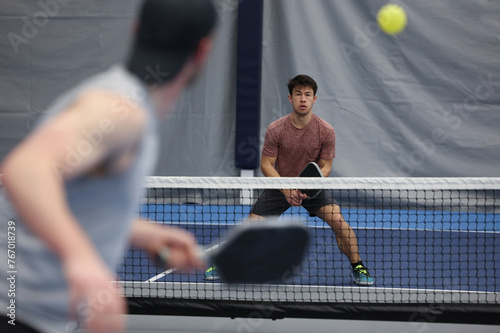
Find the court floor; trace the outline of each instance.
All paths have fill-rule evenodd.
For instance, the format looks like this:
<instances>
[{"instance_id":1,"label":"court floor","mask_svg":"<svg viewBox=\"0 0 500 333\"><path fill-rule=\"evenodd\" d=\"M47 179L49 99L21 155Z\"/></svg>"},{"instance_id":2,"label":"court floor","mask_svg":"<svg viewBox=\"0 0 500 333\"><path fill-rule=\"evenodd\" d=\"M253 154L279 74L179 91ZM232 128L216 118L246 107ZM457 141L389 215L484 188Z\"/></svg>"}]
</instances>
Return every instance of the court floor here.
<instances>
[{"instance_id":1,"label":"court floor","mask_svg":"<svg viewBox=\"0 0 500 333\"><path fill-rule=\"evenodd\" d=\"M318 319L286 319L274 321L270 320L242 318L231 319L227 318L187 317L131 315L127 317L127 328L126 333L158 333L163 332L178 333L220 333L225 332L230 333L302 333L306 332L317 333L354 333L358 332L383 333L445 333L449 332L458 333L499 333L499 326L485 325L451 324L420 322L393 322L371 321L330 320Z\"/></svg>"},{"instance_id":2,"label":"court floor","mask_svg":"<svg viewBox=\"0 0 500 333\"><path fill-rule=\"evenodd\" d=\"M426 301L438 297L461 302L463 295L465 303L473 301L495 303L500 299L500 289L495 277L500 275L500 226L497 214L423 211L350 210L343 213L357 234L366 261L376 279L375 286L364 288L362 294L354 284L345 259L336 247L332 230L317 218L311 219L301 211L292 211L288 214L303 217L311 231L312 238L309 252L299 275L287 282L296 290L301 285L308 291L312 285L323 288L320 294L329 300L358 301L354 296L361 295L365 301L392 301L389 296L394 295L405 300L416 295ZM499 326L441 323L432 323L432 315L405 321L384 321L288 318L275 320L256 318L235 318L132 315L128 317L128 333L144 332L346 332L420 333L425 332L473 332L478 333L499 332ZM165 272L151 263L146 254L135 251L130 251L118 273L120 280L127 285L127 296L139 296L165 292L164 296L177 297L194 294L195 298L204 299L207 289L212 295L221 287L221 295L227 295L227 290L219 283L203 281L203 272L196 274L180 274L174 271ZM247 214L247 207L237 206L214 207L201 205L150 205L141 212L147 217L160 221L176 221L175 225L193 232L202 246L209 248L234 227L234 221L242 220ZM294 300L298 294L271 290L268 295L279 297L291 295ZM237 289L238 295L253 295L253 289L246 294ZM259 299L265 299L264 291L260 290ZM482 273L487 270L492 273L490 277ZM348 295L353 295L353 299L346 300Z\"/></svg>"},{"instance_id":3,"label":"court floor","mask_svg":"<svg viewBox=\"0 0 500 333\"><path fill-rule=\"evenodd\" d=\"M495 223L498 214L424 211L356 210L352 209L343 213L356 233L362 258L376 280L376 286L383 288L401 288L489 292L500 292L500 287L494 279L500 275L500 224ZM294 285L319 286L354 286L347 261L337 248L333 231L317 218L308 218L304 209L292 208L285 215L305 219L311 235L311 243L299 276L287 282ZM234 221L242 221L250 207L240 206L186 205L150 205L142 210L147 218L177 222L168 224L186 229L196 235L198 241L204 248L210 248L226 235L234 226ZM136 252L129 252L118 272L120 281L179 282L204 283L203 274L185 275L172 271L162 276L163 269L151 265L146 254L141 255Z\"/></svg>"}]
</instances>

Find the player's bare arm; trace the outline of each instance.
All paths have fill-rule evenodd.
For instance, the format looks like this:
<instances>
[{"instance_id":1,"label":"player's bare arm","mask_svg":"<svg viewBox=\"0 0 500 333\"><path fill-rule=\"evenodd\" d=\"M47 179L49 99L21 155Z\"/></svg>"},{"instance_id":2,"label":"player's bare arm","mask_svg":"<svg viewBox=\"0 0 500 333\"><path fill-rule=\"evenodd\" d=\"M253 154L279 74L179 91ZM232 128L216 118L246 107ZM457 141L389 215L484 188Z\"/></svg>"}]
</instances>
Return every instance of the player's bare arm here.
<instances>
[{"instance_id":1,"label":"player's bare arm","mask_svg":"<svg viewBox=\"0 0 500 333\"><path fill-rule=\"evenodd\" d=\"M109 287L109 281L113 279L113 275L103 262L93 245L68 207L65 194L64 183L60 180L66 180L89 173L113 156L118 159L135 146L145 123L144 114L127 101L111 94L97 92L93 92L82 97L66 110L40 127L23 141L5 160L1 167L3 184L12 202L27 225L35 233L60 257L66 277L70 286L73 309L89 296ZM99 144L81 154L80 163L73 163L62 175L55 171L54 165L67 165L68 148L75 148L86 139L83 133L103 126L103 120L108 129ZM103 313L122 313L126 310L124 301L117 297L103 308ZM98 315L87 327L106 327L108 323L101 323ZM111 327L121 326L109 320Z\"/></svg>"},{"instance_id":2,"label":"player's bare arm","mask_svg":"<svg viewBox=\"0 0 500 333\"><path fill-rule=\"evenodd\" d=\"M131 245L145 249L154 257L161 250L166 247L169 249L169 266L174 267L183 271L187 271L194 268L202 268L203 264L199 256L199 251L196 245L196 241L193 235L184 230L138 219L133 223L131 234Z\"/></svg>"},{"instance_id":3,"label":"player's bare arm","mask_svg":"<svg viewBox=\"0 0 500 333\"><path fill-rule=\"evenodd\" d=\"M261 171L265 177L281 177L275 168L275 163L277 159L277 157L271 157L263 155L262 154L261 161Z\"/></svg>"},{"instance_id":4,"label":"player's bare arm","mask_svg":"<svg viewBox=\"0 0 500 333\"><path fill-rule=\"evenodd\" d=\"M330 174L332 169L333 159L329 160L320 159L318 163L319 168L320 167L322 174L323 172L324 177L328 177Z\"/></svg>"},{"instance_id":5,"label":"player's bare arm","mask_svg":"<svg viewBox=\"0 0 500 333\"><path fill-rule=\"evenodd\" d=\"M138 139L145 121L143 113L119 97L107 93L93 92L77 101L68 109L45 124L24 140L5 160L1 167L4 185L14 204L31 229L42 237L55 252L64 260L75 255L93 252L78 226L67 205L61 176L67 180L92 171L112 155L119 159L134 147ZM77 150L78 144L86 140L84 133L101 127L104 122L115 129L103 135L102 142L81 154L80 163L74 163L61 174L57 172L57 165L67 165L68 149ZM117 111L118 106L122 112Z\"/></svg>"}]
</instances>

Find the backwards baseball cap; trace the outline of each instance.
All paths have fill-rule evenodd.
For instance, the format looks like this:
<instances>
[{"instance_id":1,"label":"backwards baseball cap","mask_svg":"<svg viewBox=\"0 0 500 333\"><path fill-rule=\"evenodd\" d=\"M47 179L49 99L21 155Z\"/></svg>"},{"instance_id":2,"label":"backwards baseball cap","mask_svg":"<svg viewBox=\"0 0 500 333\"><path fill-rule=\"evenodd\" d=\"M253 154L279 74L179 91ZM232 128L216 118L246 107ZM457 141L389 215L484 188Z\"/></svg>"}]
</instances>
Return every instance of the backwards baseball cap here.
<instances>
[{"instance_id":1,"label":"backwards baseball cap","mask_svg":"<svg viewBox=\"0 0 500 333\"><path fill-rule=\"evenodd\" d=\"M215 26L217 13L211 0L145 0L142 7L132 50L127 63L128 70L134 74L147 85L158 85L169 81L175 77L189 57L196 49L201 39L209 35Z\"/></svg>"}]
</instances>

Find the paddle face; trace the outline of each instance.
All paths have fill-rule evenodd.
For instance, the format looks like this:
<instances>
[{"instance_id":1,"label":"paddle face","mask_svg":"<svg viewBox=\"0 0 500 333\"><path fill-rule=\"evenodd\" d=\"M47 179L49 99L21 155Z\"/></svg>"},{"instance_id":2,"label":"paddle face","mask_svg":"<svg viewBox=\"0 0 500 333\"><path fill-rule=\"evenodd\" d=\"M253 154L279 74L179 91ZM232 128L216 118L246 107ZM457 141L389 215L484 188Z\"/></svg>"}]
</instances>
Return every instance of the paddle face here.
<instances>
[{"instance_id":1,"label":"paddle face","mask_svg":"<svg viewBox=\"0 0 500 333\"><path fill-rule=\"evenodd\" d=\"M254 283L283 282L294 274L302 262L309 242L309 234L305 227L295 224L287 224L267 225L257 225L245 226L238 230L217 252L212 258L223 280L228 283Z\"/></svg>"},{"instance_id":2,"label":"paddle face","mask_svg":"<svg viewBox=\"0 0 500 333\"><path fill-rule=\"evenodd\" d=\"M321 170L318 165L314 162L310 162L303 170L300 174L299 176L302 177L323 177ZM314 189L306 189L304 190L300 190L300 191L308 196L307 200L308 199L311 199L316 197L321 191L322 190Z\"/></svg>"}]
</instances>

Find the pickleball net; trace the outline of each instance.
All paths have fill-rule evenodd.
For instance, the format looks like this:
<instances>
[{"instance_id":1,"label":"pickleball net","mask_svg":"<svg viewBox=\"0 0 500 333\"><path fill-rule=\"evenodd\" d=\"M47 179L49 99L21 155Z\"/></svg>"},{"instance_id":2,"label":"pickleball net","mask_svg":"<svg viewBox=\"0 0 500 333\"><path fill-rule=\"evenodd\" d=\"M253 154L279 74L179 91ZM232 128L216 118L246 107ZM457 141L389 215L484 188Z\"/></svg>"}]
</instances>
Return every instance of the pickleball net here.
<instances>
[{"instance_id":1,"label":"pickleball net","mask_svg":"<svg viewBox=\"0 0 500 333\"><path fill-rule=\"evenodd\" d=\"M343 216L355 232L361 258L375 280L374 286L358 286L353 282L349 260L339 250L333 229L317 217L311 217L303 207L292 207L280 218L301 222L310 229L311 243L302 266L298 267L275 283L260 285L227 285L218 281L206 281L203 272L180 273L174 269L166 270L159 267L142 251L130 248L118 272L119 282L127 296L132 313L237 317L253 316L274 318L293 317L452 322L497 323L500 308L500 178L306 178L162 177L150 177L140 208L141 216L156 222L183 228L193 233L206 252L215 249L229 232L246 220L252 206L264 189L320 189L332 192L340 207Z\"/></svg>"}]
</instances>

